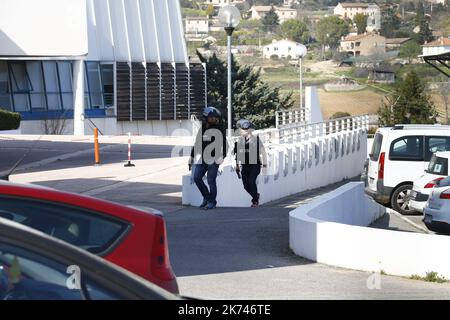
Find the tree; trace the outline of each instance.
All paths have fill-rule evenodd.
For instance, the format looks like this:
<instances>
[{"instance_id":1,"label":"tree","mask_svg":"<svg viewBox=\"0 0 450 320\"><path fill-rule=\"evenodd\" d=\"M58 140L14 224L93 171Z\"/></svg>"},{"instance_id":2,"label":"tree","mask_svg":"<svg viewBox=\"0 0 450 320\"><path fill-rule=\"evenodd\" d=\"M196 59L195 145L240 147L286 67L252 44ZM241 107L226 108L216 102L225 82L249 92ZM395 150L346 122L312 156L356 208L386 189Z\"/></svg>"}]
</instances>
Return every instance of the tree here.
<instances>
[{"instance_id":1,"label":"tree","mask_svg":"<svg viewBox=\"0 0 450 320\"><path fill-rule=\"evenodd\" d=\"M443 18L445 19L440 20L438 24L439 29L443 34L444 37L449 37L450 35L450 19L447 18Z\"/></svg>"},{"instance_id":2,"label":"tree","mask_svg":"<svg viewBox=\"0 0 450 320\"><path fill-rule=\"evenodd\" d=\"M329 118L332 119L337 119L347 117L351 117L351 114L347 112L344 112L340 111L335 113Z\"/></svg>"},{"instance_id":3,"label":"tree","mask_svg":"<svg viewBox=\"0 0 450 320\"><path fill-rule=\"evenodd\" d=\"M394 8L390 7L386 8L388 9L382 10L381 17L381 27L380 34L386 37L390 37L400 28L401 22Z\"/></svg>"},{"instance_id":4,"label":"tree","mask_svg":"<svg viewBox=\"0 0 450 320\"><path fill-rule=\"evenodd\" d=\"M347 35L349 30L348 24L343 20L336 16L330 16L322 19L317 23L316 37L319 43L323 46L330 46L330 48L334 49L338 47L341 37Z\"/></svg>"},{"instance_id":5,"label":"tree","mask_svg":"<svg viewBox=\"0 0 450 320\"><path fill-rule=\"evenodd\" d=\"M399 55L403 58L407 58L409 63L411 63L413 59L417 58L417 56L421 54L422 49L420 45L413 39L409 41L408 41L402 45L401 44Z\"/></svg>"},{"instance_id":6,"label":"tree","mask_svg":"<svg viewBox=\"0 0 450 320\"><path fill-rule=\"evenodd\" d=\"M420 44L424 44L426 42L430 41L432 38L432 32L429 26L429 22L425 16L423 5L422 3L419 3L417 10L416 9L417 13L415 20L415 24L419 29L415 36L416 41Z\"/></svg>"},{"instance_id":7,"label":"tree","mask_svg":"<svg viewBox=\"0 0 450 320\"><path fill-rule=\"evenodd\" d=\"M233 57L232 61L233 107L232 121L234 125L240 118L246 118L255 124L256 128L261 129L270 127L275 124L275 111L279 109L287 109L293 107L292 94L282 96L279 88L271 88L268 83L261 80L260 70L248 65L240 66ZM198 53L200 60L205 63L207 72L208 104L218 108L225 116L227 113L227 69L226 64L215 55L207 58ZM224 120L226 123L226 116Z\"/></svg>"},{"instance_id":8,"label":"tree","mask_svg":"<svg viewBox=\"0 0 450 320\"><path fill-rule=\"evenodd\" d=\"M391 126L397 124L428 124L435 123L438 115L432 102L429 95L425 91L425 85L415 72L413 71L406 75L405 79L396 87L392 96L388 96L378 112L379 124L382 126Z\"/></svg>"},{"instance_id":9,"label":"tree","mask_svg":"<svg viewBox=\"0 0 450 320\"><path fill-rule=\"evenodd\" d=\"M307 27L306 24L299 20L291 19L289 19L281 24L281 33L283 37L294 41L302 43L306 43L310 41L309 40L310 35Z\"/></svg>"},{"instance_id":10,"label":"tree","mask_svg":"<svg viewBox=\"0 0 450 320\"><path fill-rule=\"evenodd\" d=\"M213 16L215 11L213 5L211 4L209 4L206 9L206 15L209 17Z\"/></svg>"},{"instance_id":11,"label":"tree","mask_svg":"<svg viewBox=\"0 0 450 320\"><path fill-rule=\"evenodd\" d=\"M449 112L448 108L450 103L450 95L449 97L450 91L450 81L446 80L448 81L441 82L437 84L437 91L442 100L443 104L444 104L445 116L445 124L449 124Z\"/></svg>"},{"instance_id":12,"label":"tree","mask_svg":"<svg viewBox=\"0 0 450 320\"><path fill-rule=\"evenodd\" d=\"M274 7L272 6L270 10L267 13L262 19L262 23L266 32L273 32L274 28L279 25L279 18L275 11Z\"/></svg>"},{"instance_id":13,"label":"tree","mask_svg":"<svg viewBox=\"0 0 450 320\"><path fill-rule=\"evenodd\" d=\"M354 17L354 19L353 20L356 25L358 33L359 34L361 34L365 32L367 27L367 23L368 17L367 15L361 13L357 13Z\"/></svg>"}]
</instances>

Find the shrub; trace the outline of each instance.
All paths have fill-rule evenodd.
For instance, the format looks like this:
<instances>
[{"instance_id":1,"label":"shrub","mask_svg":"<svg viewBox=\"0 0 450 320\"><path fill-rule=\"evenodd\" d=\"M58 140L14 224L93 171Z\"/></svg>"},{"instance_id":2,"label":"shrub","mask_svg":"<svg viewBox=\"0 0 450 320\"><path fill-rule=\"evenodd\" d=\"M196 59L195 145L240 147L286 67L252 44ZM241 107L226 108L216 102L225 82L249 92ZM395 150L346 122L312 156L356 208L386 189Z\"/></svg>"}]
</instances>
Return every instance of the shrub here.
<instances>
[{"instance_id":1,"label":"shrub","mask_svg":"<svg viewBox=\"0 0 450 320\"><path fill-rule=\"evenodd\" d=\"M330 118L331 119L337 119L346 117L350 117L351 115L350 113L346 112L337 112L333 114Z\"/></svg>"},{"instance_id":2,"label":"shrub","mask_svg":"<svg viewBox=\"0 0 450 320\"><path fill-rule=\"evenodd\" d=\"M13 130L18 129L20 125L21 117L19 113L13 112L8 111L3 109L0 109L0 130Z\"/></svg>"}]
</instances>

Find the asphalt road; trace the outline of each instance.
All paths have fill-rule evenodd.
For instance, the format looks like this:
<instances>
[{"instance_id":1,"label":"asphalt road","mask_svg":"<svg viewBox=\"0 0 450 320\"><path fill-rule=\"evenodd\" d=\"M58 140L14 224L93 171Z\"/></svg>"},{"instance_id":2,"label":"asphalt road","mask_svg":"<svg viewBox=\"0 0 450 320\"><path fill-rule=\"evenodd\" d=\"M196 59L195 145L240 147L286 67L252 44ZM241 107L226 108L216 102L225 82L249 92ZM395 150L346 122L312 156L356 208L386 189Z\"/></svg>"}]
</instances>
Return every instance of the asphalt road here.
<instances>
[{"instance_id":1,"label":"asphalt road","mask_svg":"<svg viewBox=\"0 0 450 320\"><path fill-rule=\"evenodd\" d=\"M181 190L179 183L181 175L186 173L185 159L166 159L172 146L153 146L149 145L137 150L142 158L134 170L124 169L123 164L109 164L93 169L91 155L86 154L62 161L57 161L39 168L29 169L14 177L24 182L34 182L67 191L76 191L88 184L91 191L98 189L93 196L130 205L155 208L164 211L167 227L171 261L183 295L201 298L232 299L439 299L450 298L450 284L439 284L381 275L380 287L375 289L367 287L367 282L372 273L337 268L314 263L293 254L289 249L288 216L292 209L338 187L345 182L291 196L257 208L219 208L210 212L191 207L183 207L180 200ZM385 217L372 227L382 227L394 230L412 231L409 225L392 217ZM106 153L102 153L105 161L121 161L126 152L122 146L114 146ZM138 174L138 169L145 179L121 183L115 175L131 172ZM32 151L31 157L41 158L42 154ZM65 150L76 150L76 146L67 146ZM234 192L229 190L221 192Z\"/></svg>"}]
</instances>

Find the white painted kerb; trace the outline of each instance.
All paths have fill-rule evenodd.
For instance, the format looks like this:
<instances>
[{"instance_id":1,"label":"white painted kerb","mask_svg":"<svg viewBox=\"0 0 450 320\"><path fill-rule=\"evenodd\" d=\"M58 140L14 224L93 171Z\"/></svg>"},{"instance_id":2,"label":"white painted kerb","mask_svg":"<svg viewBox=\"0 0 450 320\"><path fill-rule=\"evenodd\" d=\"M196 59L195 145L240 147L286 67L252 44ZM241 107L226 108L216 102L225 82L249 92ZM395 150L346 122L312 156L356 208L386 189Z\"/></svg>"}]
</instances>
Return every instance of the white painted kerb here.
<instances>
[{"instance_id":1,"label":"white painted kerb","mask_svg":"<svg viewBox=\"0 0 450 320\"><path fill-rule=\"evenodd\" d=\"M290 248L298 255L317 262L352 269L380 272L382 270L388 274L403 276L409 276L414 274L423 275L427 272L434 271L450 279L450 237L370 228L366 227L384 214L385 208L371 200L364 193L364 186L362 182L352 182L291 211L289 220Z\"/></svg>"}]
</instances>

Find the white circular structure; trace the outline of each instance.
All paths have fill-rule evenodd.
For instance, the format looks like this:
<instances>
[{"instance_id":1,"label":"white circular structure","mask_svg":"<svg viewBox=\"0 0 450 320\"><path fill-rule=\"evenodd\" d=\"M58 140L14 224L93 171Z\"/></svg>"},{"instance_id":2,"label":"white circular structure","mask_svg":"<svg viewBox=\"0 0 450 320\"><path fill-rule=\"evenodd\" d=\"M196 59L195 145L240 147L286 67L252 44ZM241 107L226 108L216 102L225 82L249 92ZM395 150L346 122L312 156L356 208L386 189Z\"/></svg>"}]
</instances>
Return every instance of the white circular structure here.
<instances>
[{"instance_id":1,"label":"white circular structure","mask_svg":"<svg viewBox=\"0 0 450 320\"><path fill-rule=\"evenodd\" d=\"M305 57L307 53L307 49L305 45L301 44L297 44L296 48L296 52L299 58L301 58Z\"/></svg>"},{"instance_id":2,"label":"white circular structure","mask_svg":"<svg viewBox=\"0 0 450 320\"><path fill-rule=\"evenodd\" d=\"M239 23L241 19L241 15L239 9L238 9L234 6L230 5L226 5L219 10L218 19L219 17L219 22L225 27L236 28Z\"/></svg>"}]
</instances>

